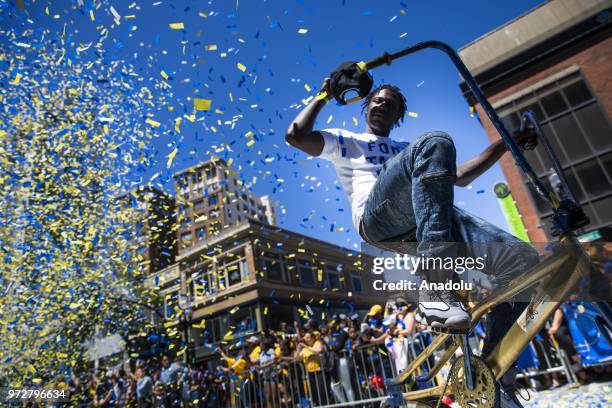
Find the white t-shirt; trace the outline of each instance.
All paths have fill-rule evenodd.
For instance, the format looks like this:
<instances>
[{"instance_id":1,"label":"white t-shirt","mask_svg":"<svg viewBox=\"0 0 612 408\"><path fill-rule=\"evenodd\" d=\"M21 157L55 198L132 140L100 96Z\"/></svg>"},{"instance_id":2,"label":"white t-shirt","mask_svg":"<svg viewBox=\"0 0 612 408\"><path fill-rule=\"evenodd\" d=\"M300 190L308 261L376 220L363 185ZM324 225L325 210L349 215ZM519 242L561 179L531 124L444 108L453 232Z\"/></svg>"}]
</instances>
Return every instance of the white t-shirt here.
<instances>
[{"instance_id":1,"label":"white t-shirt","mask_svg":"<svg viewBox=\"0 0 612 408\"><path fill-rule=\"evenodd\" d=\"M318 157L332 162L351 205L353 224L358 228L363 213L366 200L377 178L384 163L407 147L410 143L396 141L386 137L382 137L367 133L355 133L342 129L326 129L321 131L324 141L324 147L322 152Z\"/></svg>"}]
</instances>

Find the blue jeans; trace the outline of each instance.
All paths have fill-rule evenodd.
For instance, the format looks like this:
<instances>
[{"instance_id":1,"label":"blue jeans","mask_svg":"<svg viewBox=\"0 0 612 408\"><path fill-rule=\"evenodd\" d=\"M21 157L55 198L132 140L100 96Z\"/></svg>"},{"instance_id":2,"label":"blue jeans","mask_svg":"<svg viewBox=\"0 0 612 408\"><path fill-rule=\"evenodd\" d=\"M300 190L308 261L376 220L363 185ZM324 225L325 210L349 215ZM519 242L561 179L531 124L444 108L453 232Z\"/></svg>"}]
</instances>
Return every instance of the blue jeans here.
<instances>
[{"instance_id":1,"label":"blue jeans","mask_svg":"<svg viewBox=\"0 0 612 408\"><path fill-rule=\"evenodd\" d=\"M401 152L385 163L367 199L362 218L362 232L368 242L394 241L401 237L418 242L417 255L448 257L458 256L458 243L477 243L473 245L461 245L462 256L485 257L486 261L483 273L488 274L494 288L505 286L515 277L538 263L538 254L531 246L497 227L453 205L453 191L456 179L456 151L451 137L443 132L431 132L423 135ZM487 324L487 341L483 353L489 353L525 307L524 303L513 302L500 305L489 314ZM428 272L427 279L434 282L443 282L453 277L442 269Z\"/></svg>"}]
</instances>

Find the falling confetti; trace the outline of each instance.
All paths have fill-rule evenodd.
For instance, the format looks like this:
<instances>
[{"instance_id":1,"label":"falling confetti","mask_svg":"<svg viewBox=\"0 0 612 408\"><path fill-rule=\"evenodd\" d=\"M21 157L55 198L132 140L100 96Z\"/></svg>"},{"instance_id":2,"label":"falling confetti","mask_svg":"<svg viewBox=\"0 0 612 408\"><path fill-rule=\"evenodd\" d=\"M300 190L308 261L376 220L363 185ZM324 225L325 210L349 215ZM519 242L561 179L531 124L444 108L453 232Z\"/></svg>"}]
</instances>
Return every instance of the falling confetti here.
<instances>
[{"instance_id":1,"label":"falling confetti","mask_svg":"<svg viewBox=\"0 0 612 408\"><path fill-rule=\"evenodd\" d=\"M207 111L211 109L211 105L212 101L207 99L195 98L194 99L194 109L198 111Z\"/></svg>"}]
</instances>

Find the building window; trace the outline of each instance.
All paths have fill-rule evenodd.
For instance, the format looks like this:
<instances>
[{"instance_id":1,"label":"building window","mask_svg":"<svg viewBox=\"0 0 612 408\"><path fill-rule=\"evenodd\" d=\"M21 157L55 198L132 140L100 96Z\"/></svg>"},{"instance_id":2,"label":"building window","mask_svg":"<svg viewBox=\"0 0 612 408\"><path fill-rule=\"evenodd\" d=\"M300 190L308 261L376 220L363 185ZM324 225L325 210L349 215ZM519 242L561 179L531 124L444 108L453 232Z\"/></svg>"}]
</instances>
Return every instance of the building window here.
<instances>
[{"instance_id":1,"label":"building window","mask_svg":"<svg viewBox=\"0 0 612 408\"><path fill-rule=\"evenodd\" d=\"M285 281L284 276L282 263L279 256L276 254L269 253L265 253L265 255L260 258L261 266L265 273L266 278L271 280L280 281Z\"/></svg>"},{"instance_id":2,"label":"building window","mask_svg":"<svg viewBox=\"0 0 612 408\"><path fill-rule=\"evenodd\" d=\"M534 111L563 168L565 176L577 199L591 219L588 229L596 229L612 224L612 216L610 211L605 209L612 200L612 170L609 163L609 158L612 153L612 130L606 116L580 73L576 72L499 108L498 112L507 129L512 132L520 127L520 115L527 110ZM533 167L539 179L550 189L548 178L552 173L552 165L541 143L534 150L524 152L527 159ZM545 228L550 235L550 220L552 213L549 205L539 197L531 183L524 179L532 194L536 209L542 220L546 221Z\"/></svg>"},{"instance_id":3,"label":"building window","mask_svg":"<svg viewBox=\"0 0 612 408\"><path fill-rule=\"evenodd\" d=\"M209 179L214 178L216 175L216 168L212 166L206 169L206 178Z\"/></svg>"},{"instance_id":4,"label":"building window","mask_svg":"<svg viewBox=\"0 0 612 408\"><path fill-rule=\"evenodd\" d=\"M201 227L196 230L196 236L198 241L204 240L206 237L206 232L205 227Z\"/></svg>"},{"instance_id":5,"label":"building window","mask_svg":"<svg viewBox=\"0 0 612 408\"><path fill-rule=\"evenodd\" d=\"M240 268L240 272L242 276L242 280L244 281L248 281L249 279L249 272L248 263L245 258L239 261Z\"/></svg>"},{"instance_id":6,"label":"building window","mask_svg":"<svg viewBox=\"0 0 612 408\"><path fill-rule=\"evenodd\" d=\"M220 233L221 231L221 224L218 222L214 222L208 226L209 231L209 235L216 235Z\"/></svg>"},{"instance_id":7,"label":"building window","mask_svg":"<svg viewBox=\"0 0 612 408\"><path fill-rule=\"evenodd\" d=\"M181 235L181 244L183 247L187 247L191 245L191 243L192 237L190 232Z\"/></svg>"},{"instance_id":8,"label":"building window","mask_svg":"<svg viewBox=\"0 0 612 408\"><path fill-rule=\"evenodd\" d=\"M206 205L204 200L199 200L194 202L194 210L197 212L201 211L206 209Z\"/></svg>"},{"instance_id":9,"label":"building window","mask_svg":"<svg viewBox=\"0 0 612 408\"><path fill-rule=\"evenodd\" d=\"M164 297L164 317L167 319L172 319L176 318L176 315L178 307L178 294L177 292L169 294Z\"/></svg>"},{"instance_id":10,"label":"building window","mask_svg":"<svg viewBox=\"0 0 612 408\"><path fill-rule=\"evenodd\" d=\"M227 272L229 285L230 286L241 283L242 281L242 276L240 272L240 269L239 264L235 264L227 268Z\"/></svg>"},{"instance_id":11,"label":"building window","mask_svg":"<svg viewBox=\"0 0 612 408\"><path fill-rule=\"evenodd\" d=\"M342 273L335 268L330 266L326 267L327 277L327 287L332 290L342 290L344 285L343 284L343 280Z\"/></svg>"},{"instance_id":12,"label":"building window","mask_svg":"<svg viewBox=\"0 0 612 408\"><path fill-rule=\"evenodd\" d=\"M214 273L212 262L207 264L198 266L195 272L191 276L192 279L191 284L191 292L195 298L198 298L215 294L217 286L216 281L216 273Z\"/></svg>"},{"instance_id":13,"label":"building window","mask_svg":"<svg viewBox=\"0 0 612 408\"><path fill-rule=\"evenodd\" d=\"M362 280L360 276L356 274L351 274L351 279L353 291L358 293L362 293L363 291L363 284Z\"/></svg>"},{"instance_id":14,"label":"building window","mask_svg":"<svg viewBox=\"0 0 612 408\"><path fill-rule=\"evenodd\" d=\"M186 227L190 225L191 221L191 217L189 216L184 216L183 220L181 222L181 227Z\"/></svg>"},{"instance_id":15,"label":"building window","mask_svg":"<svg viewBox=\"0 0 612 408\"><path fill-rule=\"evenodd\" d=\"M302 260L298 260L298 274L300 282L303 286L315 287L315 276L310 262Z\"/></svg>"}]
</instances>

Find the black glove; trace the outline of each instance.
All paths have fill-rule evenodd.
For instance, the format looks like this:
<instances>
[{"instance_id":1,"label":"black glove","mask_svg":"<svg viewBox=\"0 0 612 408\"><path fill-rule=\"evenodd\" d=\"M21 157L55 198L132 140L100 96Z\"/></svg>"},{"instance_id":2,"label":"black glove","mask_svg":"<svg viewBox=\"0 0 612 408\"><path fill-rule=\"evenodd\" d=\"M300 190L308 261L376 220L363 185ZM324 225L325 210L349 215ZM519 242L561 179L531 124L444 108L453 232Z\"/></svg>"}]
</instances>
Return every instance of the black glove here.
<instances>
[{"instance_id":1,"label":"black glove","mask_svg":"<svg viewBox=\"0 0 612 408\"><path fill-rule=\"evenodd\" d=\"M330 76L330 91L338 103L342 105L346 105L346 101L344 98L347 92L352 91L356 91L362 99L369 94L373 84L373 79L371 75L368 71L362 71L359 67L356 62L349 61L342 64L333 71Z\"/></svg>"}]
</instances>

